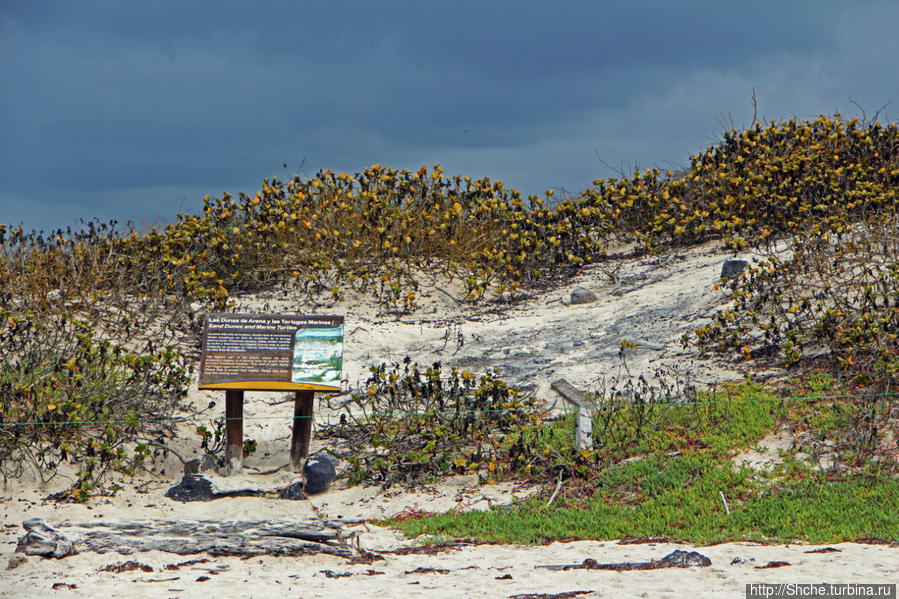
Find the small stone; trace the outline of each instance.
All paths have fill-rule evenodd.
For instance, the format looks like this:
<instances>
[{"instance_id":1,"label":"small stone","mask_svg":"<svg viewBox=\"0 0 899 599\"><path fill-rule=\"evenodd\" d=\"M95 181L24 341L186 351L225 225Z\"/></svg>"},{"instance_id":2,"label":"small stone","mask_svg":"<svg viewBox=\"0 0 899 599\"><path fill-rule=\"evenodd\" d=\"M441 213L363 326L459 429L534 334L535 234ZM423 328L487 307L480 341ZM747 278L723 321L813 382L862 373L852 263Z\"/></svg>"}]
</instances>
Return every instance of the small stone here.
<instances>
[{"instance_id":1,"label":"small stone","mask_svg":"<svg viewBox=\"0 0 899 599\"><path fill-rule=\"evenodd\" d=\"M23 564L27 559L25 555L17 552L12 555L9 559L7 569L11 570L16 568Z\"/></svg>"},{"instance_id":2,"label":"small stone","mask_svg":"<svg viewBox=\"0 0 899 599\"><path fill-rule=\"evenodd\" d=\"M279 495L280 499L295 500L302 500L309 499L303 489L303 481L298 481L291 484L282 491Z\"/></svg>"},{"instance_id":3,"label":"small stone","mask_svg":"<svg viewBox=\"0 0 899 599\"><path fill-rule=\"evenodd\" d=\"M326 490L331 482L336 478L335 458L326 454L317 454L307 459L304 467L305 489L306 493L313 494L322 492Z\"/></svg>"},{"instance_id":4,"label":"small stone","mask_svg":"<svg viewBox=\"0 0 899 599\"><path fill-rule=\"evenodd\" d=\"M216 459L211 454L206 454L188 461L184 465L184 474L200 474L204 472L216 470L217 466Z\"/></svg>"},{"instance_id":5,"label":"small stone","mask_svg":"<svg viewBox=\"0 0 899 599\"><path fill-rule=\"evenodd\" d=\"M577 287L571 291L570 302L572 304L585 304L594 302L598 300L597 296L590 290L582 287Z\"/></svg>"},{"instance_id":6,"label":"small stone","mask_svg":"<svg viewBox=\"0 0 899 599\"><path fill-rule=\"evenodd\" d=\"M731 259L723 262L720 278L723 279L729 279L739 275L743 272L748 265L748 261L741 259Z\"/></svg>"}]
</instances>

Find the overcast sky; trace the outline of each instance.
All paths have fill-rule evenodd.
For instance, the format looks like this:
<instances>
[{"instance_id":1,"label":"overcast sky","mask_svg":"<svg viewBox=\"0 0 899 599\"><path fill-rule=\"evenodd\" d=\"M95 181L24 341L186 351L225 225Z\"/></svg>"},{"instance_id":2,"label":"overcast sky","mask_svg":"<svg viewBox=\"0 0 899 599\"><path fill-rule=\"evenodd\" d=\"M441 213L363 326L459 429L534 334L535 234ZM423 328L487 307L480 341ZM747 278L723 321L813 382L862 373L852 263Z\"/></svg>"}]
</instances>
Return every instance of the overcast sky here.
<instances>
[{"instance_id":1,"label":"overcast sky","mask_svg":"<svg viewBox=\"0 0 899 599\"><path fill-rule=\"evenodd\" d=\"M775 120L835 113L858 114L850 98L871 113L890 101L886 115L899 114L899 0L735 2L643 1L476 1L242 2L0 0L0 221L43 230L77 224L80 218L133 220L139 227L173 220L176 211L199 211L204 194L258 190L264 177L293 175L304 160L302 174L311 175L321 168L353 172L374 163L409 169L440 163L448 172L502 180L527 195L558 187L575 193L611 172L595 155L618 167L679 166L722 134L724 124L747 125L752 121L751 95L755 87L760 117Z\"/></svg>"}]
</instances>

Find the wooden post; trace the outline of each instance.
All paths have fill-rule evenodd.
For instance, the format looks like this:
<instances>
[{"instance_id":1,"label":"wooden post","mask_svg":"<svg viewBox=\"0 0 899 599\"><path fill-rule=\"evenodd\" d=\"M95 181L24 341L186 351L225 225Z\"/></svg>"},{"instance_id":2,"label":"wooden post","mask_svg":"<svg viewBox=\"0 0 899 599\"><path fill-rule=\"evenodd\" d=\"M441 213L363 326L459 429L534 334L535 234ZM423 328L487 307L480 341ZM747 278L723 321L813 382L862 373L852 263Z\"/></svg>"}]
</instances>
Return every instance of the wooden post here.
<instances>
[{"instance_id":1,"label":"wooden post","mask_svg":"<svg viewBox=\"0 0 899 599\"><path fill-rule=\"evenodd\" d=\"M240 471L242 465L243 449L243 410L244 390L226 390L226 445L225 456L227 472L232 473Z\"/></svg>"},{"instance_id":2,"label":"wooden post","mask_svg":"<svg viewBox=\"0 0 899 599\"><path fill-rule=\"evenodd\" d=\"M301 472L303 468L303 463L308 454L311 438L313 414L314 391L297 391L295 394L294 417L291 447L291 467L294 472Z\"/></svg>"}]
</instances>

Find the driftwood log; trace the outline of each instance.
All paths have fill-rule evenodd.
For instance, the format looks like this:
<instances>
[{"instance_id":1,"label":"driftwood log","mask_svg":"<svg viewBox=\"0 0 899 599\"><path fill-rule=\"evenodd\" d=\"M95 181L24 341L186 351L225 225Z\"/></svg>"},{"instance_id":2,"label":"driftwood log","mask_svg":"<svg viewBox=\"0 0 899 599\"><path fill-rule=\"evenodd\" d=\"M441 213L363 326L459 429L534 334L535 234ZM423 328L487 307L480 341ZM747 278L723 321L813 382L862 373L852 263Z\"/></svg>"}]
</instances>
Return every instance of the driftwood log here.
<instances>
[{"instance_id":1,"label":"driftwood log","mask_svg":"<svg viewBox=\"0 0 899 599\"><path fill-rule=\"evenodd\" d=\"M312 518L298 521L283 520L229 521L204 520L196 521L157 520L118 522L61 523L51 526L41 519L35 518L22 522L27 534L19 538L16 550L25 554L59 558L85 551L103 553L112 551L124 554L155 550L183 555L201 553L217 556L255 556L259 555L290 556L324 553L350 558L356 552L348 542L354 535L345 533L339 521Z\"/></svg>"}]
</instances>

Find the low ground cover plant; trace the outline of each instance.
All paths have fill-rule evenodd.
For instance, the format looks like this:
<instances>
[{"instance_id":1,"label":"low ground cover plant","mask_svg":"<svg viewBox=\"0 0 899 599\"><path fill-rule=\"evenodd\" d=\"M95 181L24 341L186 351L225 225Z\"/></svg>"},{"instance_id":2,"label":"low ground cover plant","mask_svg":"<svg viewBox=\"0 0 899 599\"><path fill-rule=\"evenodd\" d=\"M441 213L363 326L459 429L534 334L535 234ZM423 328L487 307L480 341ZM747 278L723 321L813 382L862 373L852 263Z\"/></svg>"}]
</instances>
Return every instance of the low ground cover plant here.
<instances>
[{"instance_id":1,"label":"low ground cover plant","mask_svg":"<svg viewBox=\"0 0 899 599\"><path fill-rule=\"evenodd\" d=\"M654 490L639 494L639 500L629 504L606 492L592 500L566 506L547 506L544 497L529 499L504 509L441 514L428 517L387 521L410 537L458 538L510 543L540 543L571 539L609 540L627 538L651 538L703 545L730 541L835 543L860 539L887 543L899 539L899 522L895 516L898 505L894 479L882 473L858 474L836 482L820 474L810 474L805 479L766 487L755 481L746 472L734 473L724 466L703 460L688 463L688 457L653 465L651 475L634 468L616 470L614 474L651 485ZM685 472L690 473L683 477L668 475L668 481L657 482L659 472ZM726 511L719 493L726 494L730 515Z\"/></svg>"}]
</instances>

